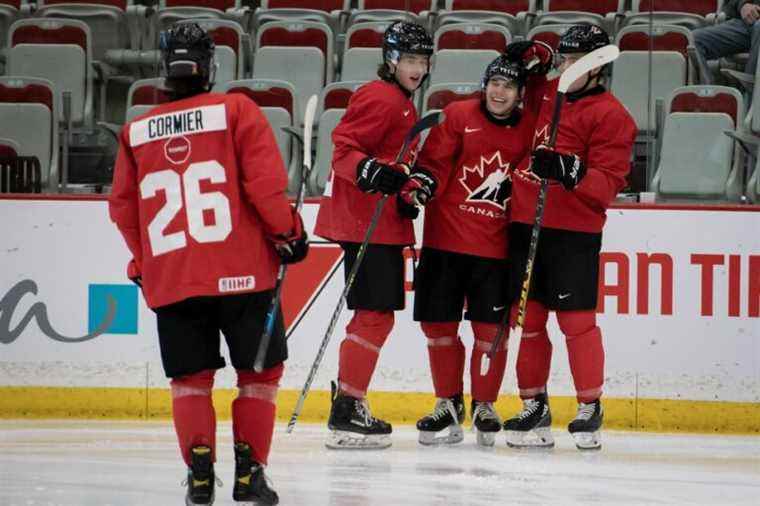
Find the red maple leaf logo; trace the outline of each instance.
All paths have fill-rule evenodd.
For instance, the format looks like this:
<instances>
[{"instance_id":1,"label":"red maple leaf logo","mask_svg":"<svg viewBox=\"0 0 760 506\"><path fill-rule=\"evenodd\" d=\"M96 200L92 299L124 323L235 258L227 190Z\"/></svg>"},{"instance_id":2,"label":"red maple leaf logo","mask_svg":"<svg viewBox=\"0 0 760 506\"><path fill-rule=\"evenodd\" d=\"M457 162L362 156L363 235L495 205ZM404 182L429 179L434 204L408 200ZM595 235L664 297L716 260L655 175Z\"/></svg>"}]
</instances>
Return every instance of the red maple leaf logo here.
<instances>
[{"instance_id":1,"label":"red maple leaf logo","mask_svg":"<svg viewBox=\"0 0 760 506\"><path fill-rule=\"evenodd\" d=\"M472 167L463 166L463 174L459 180L468 193L466 201L483 203L492 205L502 210L505 210L507 197L504 182L510 179L509 168L511 164L502 162L500 151L496 151L489 159L481 155L480 163Z\"/></svg>"}]
</instances>

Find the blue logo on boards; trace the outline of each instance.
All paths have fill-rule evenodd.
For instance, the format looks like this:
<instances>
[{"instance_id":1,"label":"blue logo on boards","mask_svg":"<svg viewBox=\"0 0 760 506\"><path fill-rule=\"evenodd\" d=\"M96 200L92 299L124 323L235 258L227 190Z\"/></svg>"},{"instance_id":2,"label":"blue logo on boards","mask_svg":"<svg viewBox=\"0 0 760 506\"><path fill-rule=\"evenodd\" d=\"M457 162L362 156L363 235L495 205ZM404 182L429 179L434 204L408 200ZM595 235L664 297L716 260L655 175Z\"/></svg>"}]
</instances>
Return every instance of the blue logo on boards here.
<instances>
[{"instance_id":1,"label":"blue logo on boards","mask_svg":"<svg viewBox=\"0 0 760 506\"><path fill-rule=\"evenodd\" d=\"M101 333L110 334L138 334L138 287L133 284L90 284L88 292L88 332L92 333L99 329ZM104 329L100 327L110 319L110 324Z\"/></svg>"}]
</instances>

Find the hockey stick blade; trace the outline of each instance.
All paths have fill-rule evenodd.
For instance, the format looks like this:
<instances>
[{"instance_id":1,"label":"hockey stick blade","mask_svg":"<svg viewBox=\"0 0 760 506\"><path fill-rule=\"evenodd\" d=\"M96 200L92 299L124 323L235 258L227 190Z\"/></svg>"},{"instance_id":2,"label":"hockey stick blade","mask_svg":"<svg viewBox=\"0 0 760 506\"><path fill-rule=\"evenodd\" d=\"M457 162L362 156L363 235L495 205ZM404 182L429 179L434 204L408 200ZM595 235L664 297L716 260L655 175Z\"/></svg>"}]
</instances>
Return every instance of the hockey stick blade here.
<instances>
[{"instance_id":1,"label":"hockey stick blade","mask_svg":"<svg viewBox=\"0 0 760 506\"><path fill-rule=\"evenodd\" d=\"M320 365L334 329L344 305L349 291L352 287L372 235L379 222L383 207L389 196L385 194L376 204L374 213L347 278L344 288L341 294L315 358L286 429L286 433L291 433L303 408L304 403ZM445 115L441 112L435 112L427 115L420 119L410 130L405 137L404 142L396 158L397 163L404 159L413 140L422 132L439 124L444 121Z\"/></svg>"},{"instance_id":2,"label":"hockey stick blade","mask_svg":"<svg viewBox=\"0 0 760 506\"><path fill-rule=\"evenodd\" d=\"M579 59L564 71L559 78L558 93L566 93L572 83L585 74L595 69L612 62L618 58L620 52L617 46L610 44L595 50L585 55Z\"/></svg>"},{"instance_id":3,"label":"hockey stick blade","mask_svg":"<svg viewBox=\"0 0 760 506\"><path fill-rule=\"evenodd\" d=\"M265 319L265 323L254 362L253 368L255 372L259 373L263 371L265 362L276 320L278 309L280 304L282 288L287 267L284 263L279 268L273 297ZM313 126L317 103L317 95L312 95L308 100L304 116L303 155L303 164L300 176L300 182L296 202L296 211L300 211L305 195L305 184L311 172L311 142Z\"/></svg>"}]
</instances>

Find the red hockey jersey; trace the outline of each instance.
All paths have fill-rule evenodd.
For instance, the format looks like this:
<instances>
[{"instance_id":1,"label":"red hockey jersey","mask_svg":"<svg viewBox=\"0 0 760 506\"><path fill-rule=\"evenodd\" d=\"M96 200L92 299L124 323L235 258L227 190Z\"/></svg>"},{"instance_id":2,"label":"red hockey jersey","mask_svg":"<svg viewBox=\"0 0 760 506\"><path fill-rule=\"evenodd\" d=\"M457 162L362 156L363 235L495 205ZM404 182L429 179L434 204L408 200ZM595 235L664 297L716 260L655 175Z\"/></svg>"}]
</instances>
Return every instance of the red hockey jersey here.
<instances>
[{"instance_id":1,"label":"red hockey jersey","mask_svg":"<svg viewBox=\"0 0 760 506\"><path fill-rule=\"evenodd\" d=\"M123 235L134 258L129 275L141 275L144 295L149 307L159 307L191 297L267 290L273 287L280 261L266 235L288 234L293 228L291 209L286 197L287 175L274 137L266 118L252 101L241 95L204 94L161 105L123 127L109 205L110 215Z\"/></svg>"},{"instance_id":2,"label":"red hockey jersey","mask_svg":"<svg viewBox=\"0 0 760 506\"><path fill-rule=\"evenodd\" d=\"M321 202L315 229L316 234L333 241L362 242L374 212L376 204L382 195L361 193L356 184L356 167L363 158L370 156L384 162L394 162L401 148L404 138L417 120L417 114L414 104L397 85L380 80L376 80L362 86L352 96L344 116L333 132L334 151L331 170ZM395 197L390 197L386 202L379 222L370 242L376 244L389 244L412 245L415 241L412 220L400 218ZM411 164L416 149L411 149L406 161Z\"/></svg>"},{"instance_id":3,"label":"red hockey jersey","mask_svg":"<svg viewBox=\"0 0 760 506\"><path fill-rule=\"evenodd\" d=\"M575 189L568 191L561 184L550 183L547 194L543 223L545 227L584 232L596 233L601 231L606 220L606 211L620 190L625 187L625 178L629 172L633 146L637 132L634 120L622 104L608 90L589 94L575 101L567 101L563 104L556 144L556 151L577 154L587 166L587 173ZM534 222L539 183L529 172L530 157L526 157L513 177L513 192L511 216L512 221L530 224ZM529 107L539 109L533 146L548 143L549 133L559 79L536 85L530 82L528 88L534 98L528 101Z\"/></svg>"},{"instance_id":4,"label":"red hockey jersey","mask_svg":"<svg viewBox=\"0 0 760 506\"><path fill-rule=\"evenodd\" d=\"M432 129L420 153L418 165L431 171L439 184L435 196L426 207L423 246L482 257L502 259L507 256L508 186L504 184L520 161L529 154L535 123L530 114L524 114L514 126L499 125L489 120L482 108L480 98L452 103L444 109L445 121Z\"/></svg>"}]
</instances>

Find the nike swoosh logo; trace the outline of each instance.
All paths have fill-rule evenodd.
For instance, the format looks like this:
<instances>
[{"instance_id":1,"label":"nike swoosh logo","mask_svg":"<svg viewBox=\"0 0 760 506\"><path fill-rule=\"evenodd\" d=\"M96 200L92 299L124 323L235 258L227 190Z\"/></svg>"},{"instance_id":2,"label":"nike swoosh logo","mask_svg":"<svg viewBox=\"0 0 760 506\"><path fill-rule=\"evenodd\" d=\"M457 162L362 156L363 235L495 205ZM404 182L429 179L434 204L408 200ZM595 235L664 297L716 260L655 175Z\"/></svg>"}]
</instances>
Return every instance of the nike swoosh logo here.
<instances>
[{"instance_id":1,"label":"nike swoosh logo","mask_svg":"<svg viewBox=\"0 0 760 506\"><path fill-rule=\"evenodd\" d=\"M545 95L541 98L545 101L549 101L551 100L550 97L549 97Z\"/></svg>"},{"instance_id":2,"label":"nike swoosh logo","mask_svg":"<svg viewBox=\"0 0 760 506\"><path fill-rule=\"evenodd\" d=\"M470 133L477 132L483 129L477 128L479 129L472 129L468 127L465 127L465 133Z\"/></svg>"},{"instance_id":3,"label":"nike swoosh logo","mask_svg":"<svg viewBox=\"0 0 760 506\"><path fill-rule=\"evenodd\" d=\"M407 110L403 112L403 115L406 117L410 114L411 110Z\"/></svg>"},{"instance_id":4,"label":"nike swoosh logo","mask_svg":"<svg viewBox=\"0 0 760 506\"><path fill-rule=\"evenodd\" d=\"M505 306L494 306L493 309L493 311L499 311L505 308Z\"/></svg>"},{"instance_id":5,"label":"nike swoosh logo","mask_svg":"<svg viewBox=\"0 0 760 506\"><path fill-rule=\"evenodd\" d=\"M560 294L558 298L561 300L563 300L571 296L571 293L567 293L565 294Z\"/></svg>"}]
</instances>

